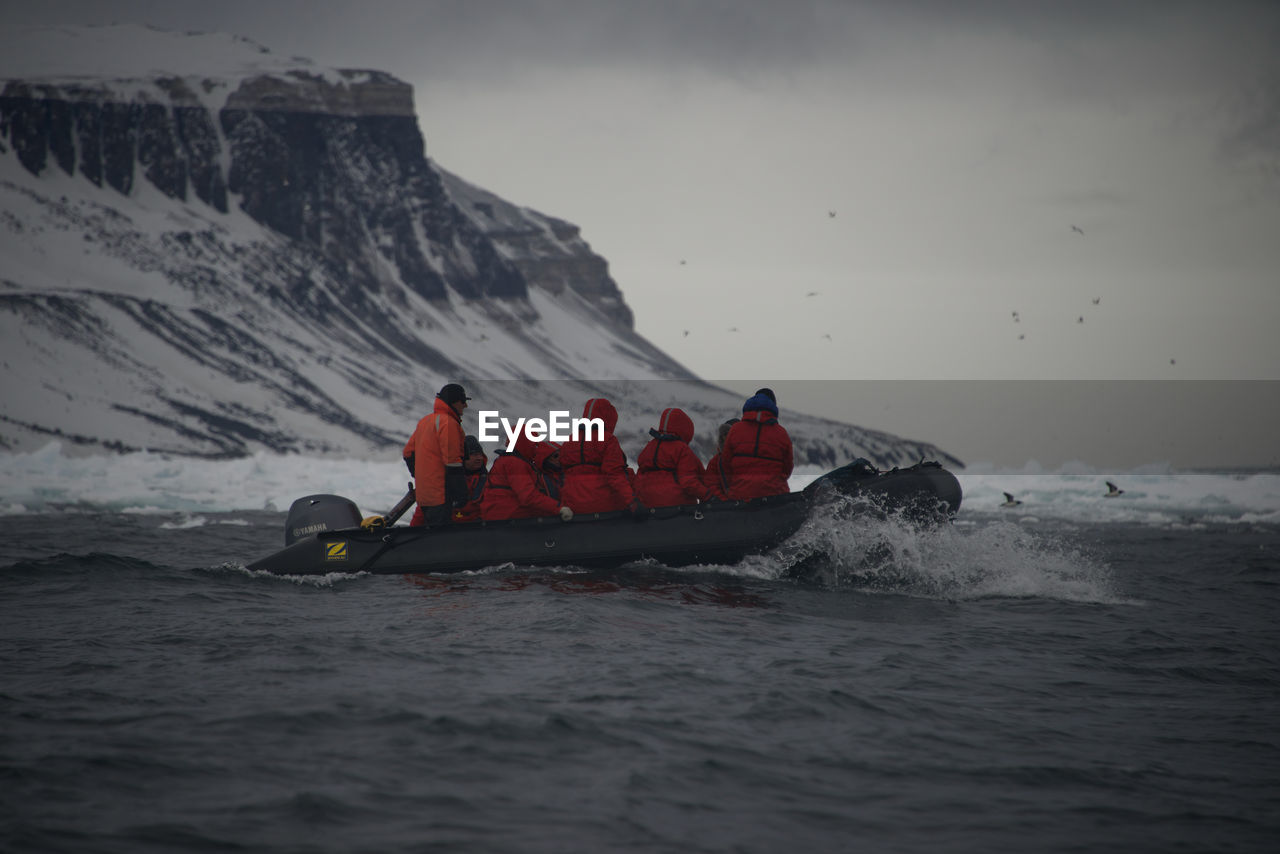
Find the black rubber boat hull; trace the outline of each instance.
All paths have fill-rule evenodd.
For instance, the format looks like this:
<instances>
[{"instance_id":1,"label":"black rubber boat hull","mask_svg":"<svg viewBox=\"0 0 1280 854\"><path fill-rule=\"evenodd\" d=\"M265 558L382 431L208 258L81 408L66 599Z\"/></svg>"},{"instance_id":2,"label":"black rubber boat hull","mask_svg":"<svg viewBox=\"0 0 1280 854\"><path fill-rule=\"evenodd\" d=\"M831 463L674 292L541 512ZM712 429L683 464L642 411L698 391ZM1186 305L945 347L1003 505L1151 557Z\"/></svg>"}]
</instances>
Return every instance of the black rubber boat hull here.
<instances>
[{"instance_id":1,"label":"black rubber boat hull","mask_svg":"<svg viewBox=\"0 0 1280 854\"><path fill-rule=\"evenodd\" d=\"M580 515L566 523L555 517L447 525L437 528L396 527L369 531L354 525L302 537L279 552L250 564L247 569L285 575L319 575L331 573L452 573L502 565L612 568L649 559L667 566L735 564L749 555L765 553L797 532L827 488L846 495L864 495L874 500L872 506L946 518L958 510L962 492L954 475L934 463L880 473L852 464L821 477L804 491L755 500L651 509L637 517L626 512ZM359 519L353 504L336 496L311 496L294 504L324 499L349 505L344 511Z\"/></svg>"}]
</instances>

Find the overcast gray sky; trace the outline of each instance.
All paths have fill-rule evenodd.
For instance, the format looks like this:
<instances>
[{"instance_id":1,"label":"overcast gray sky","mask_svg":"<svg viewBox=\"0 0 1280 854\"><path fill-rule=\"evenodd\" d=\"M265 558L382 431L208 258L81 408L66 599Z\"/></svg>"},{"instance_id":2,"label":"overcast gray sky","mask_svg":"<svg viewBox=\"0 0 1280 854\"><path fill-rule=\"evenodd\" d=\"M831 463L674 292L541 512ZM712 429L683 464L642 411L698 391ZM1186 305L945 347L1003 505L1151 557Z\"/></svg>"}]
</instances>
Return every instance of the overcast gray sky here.
<instances>
[{"instance_id":1,"label":"overcast gray sky","mask_svg":"<svg viewBox=\"0 0 1280 854\"><path fill-rule=\"evenodd\" d=\"M230 31L326 65L382 68L413 84L428 151L442 166L506 198L574 222L611 267L645 335L708 380L1280 380L1280 4L1272 2L845 2L818 0L535 2L169 2L3 4L5 22L99 23L132 20L170 28ZM970 459L994 459L1001 430L1042 434L1045 409L981 401L947 424L970 423L969 435L937 436L868 404L866 387L857 400L806 400L804 408L935 441ZM1230 418L1280 429L1276 399L1248 390ZM1069 436L1041 459L1103 458L1102 447L1072 448ZM1274 441L1253 439L1245 457L1279 463Z\"/></svg>"}]
</instances>

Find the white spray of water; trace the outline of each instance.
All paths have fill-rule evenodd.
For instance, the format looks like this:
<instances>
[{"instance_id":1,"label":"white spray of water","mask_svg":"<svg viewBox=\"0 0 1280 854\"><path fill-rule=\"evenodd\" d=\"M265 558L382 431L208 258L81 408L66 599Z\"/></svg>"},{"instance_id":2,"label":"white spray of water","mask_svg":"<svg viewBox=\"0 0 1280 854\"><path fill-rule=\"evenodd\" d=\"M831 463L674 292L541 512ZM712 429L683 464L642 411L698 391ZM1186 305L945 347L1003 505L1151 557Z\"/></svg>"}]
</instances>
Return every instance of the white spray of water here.
<instances>
[{"instance_id":1,"label":"white spray of water","mask_svg":"<svg viewBox=\"0 0 1280 854\"><path fill-rule=\"evenodd\" d=\"M774 552L745 562L744 571L750 575L797 576L829 585L863 590L957 600L990 597L1028 597L1097 603L1120 602L1113 590L1110 568L1084 548L1047 532L1003 520L969 526L918 520L901 513L886 513L850 499L838 499L818 509L800 531Z\"/></svg>"},{"instance_id":2,"label":"white spray of water","mask_svg":"<svg viewBox=\"0 0 1280 854\"><path fill-rule=\"evenodd\" d=\"M323 588L333 588L341 584L362 578L372 577L368 572L349 573L339 572L311 575L291 575L277 574L260 570L250 570L242 564L234 563L224 563L218 569L222 571L238 573L266 581L291 583L299 586Z\"/></svg>"}]
</instances>

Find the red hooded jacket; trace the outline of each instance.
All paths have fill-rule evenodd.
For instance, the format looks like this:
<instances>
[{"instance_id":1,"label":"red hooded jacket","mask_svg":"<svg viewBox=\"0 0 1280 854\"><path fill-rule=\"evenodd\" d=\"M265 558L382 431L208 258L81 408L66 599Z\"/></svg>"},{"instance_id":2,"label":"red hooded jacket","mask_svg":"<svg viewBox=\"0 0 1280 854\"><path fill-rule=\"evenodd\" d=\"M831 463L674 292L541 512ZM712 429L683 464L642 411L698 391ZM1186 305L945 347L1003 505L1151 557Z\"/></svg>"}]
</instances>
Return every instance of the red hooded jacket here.
<instances>
[{"instance_id":1,"label":"red hooded jacket","mask_svg":"<svg viewBox=\"0 0 1280 854\"><path fill-rule=\"evenodd\" d=\"M606 398L592 398L584 404L583 417L588 419L599 418L604 421L605 433L603 440L596 438L596 431L582 431L578 439L571 439L561 445L561 463L564 474L561 502L579 513L593 513L627 509L635 497L627 475L626 458L613 432L618 420L617 410Z\"/></svg>"},{"instance_id":2,"label":"red hooded jacket","mask_svg":"<svg viewBox=\"0 0 1280 854\"><path fill-rule=\"evenodd\" d=\"M727 500L728 496L726 489L727 481L721 467L721 454L717 452L708 462L703 473L703 482L710 496L720 500Z\"/></svg>"},{"instance_id":3,"label":"red hooded jacket","mask_svg":"<svg viewBox=\"0 0 1280 854\"><path fill-rule=\"evenodd\" d=\"M549 464L549 459L562 449L559 443L549 441L537 442L536 458L533 463L538 476L540 490L546 493L554 499L559 500L563 484L563 471L557 458L555 466Z\"/></svg>"},{"instance_id":4,"label":"red hooded jacket","mask_svg":"<svg viewBox=\"0 0 1280 854\"><path fill-rule=\"evenodd\" d=\"M638 472L635 483L637 497L645 506L655 507L697 503L708 495L703 480L703 466L688 444L694 436L694 425L688 415L678 408L668 408L663 411L657 428L649 432L654 436L638 456Z\"/></svg>"},{"instance_id":5,"label":"red hooded jacket","mask_svg":"<svg viewBox=\"0 0 1280 854\"><path fill-rule=\"evenodd\" d=\"M788 493L788 477L793 470L793 450L789 434L778 422L776 415L766 409L744 411L741 420L730 428L719 463L729 485L728 498L737 500Z\"/></svg>"},{"instance_id":6,"label":"red hooded jacket","mask_svg":"<svg viewBox=\"0 0 1280 854\"><path fill-rule=\"evenodd\" d=\"M501 453L490 470L481 500L481 516L485 521L555 515L559 511L561 504L539 489L539 478L532 461L537 457L537 445L522 430L516 440L514 453Z\"/></svg>"}]
</instances>

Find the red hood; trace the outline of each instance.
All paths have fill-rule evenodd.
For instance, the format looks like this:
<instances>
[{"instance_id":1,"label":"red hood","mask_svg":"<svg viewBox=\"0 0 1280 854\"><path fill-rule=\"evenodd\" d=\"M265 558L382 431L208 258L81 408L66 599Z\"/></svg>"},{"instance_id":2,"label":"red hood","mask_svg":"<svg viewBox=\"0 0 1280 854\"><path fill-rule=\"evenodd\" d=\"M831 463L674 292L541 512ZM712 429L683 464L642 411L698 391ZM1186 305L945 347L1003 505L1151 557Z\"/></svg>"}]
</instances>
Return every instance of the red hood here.
<instances>
[{"instance_id":1,"label":"red hood","mask_svg":"<svg viewBox=\"0 0 1280 854\"><path fill-rule=\"evenodd\" d=\"M682 410L678 408L668 408L663 411L656 429L661 433L666 433L674 435L687 444L692 441L694 434L694 425L689 416Z\"/></svg>"},{"instance_id":2,"label":"red hood","mask_svg":"<svg viewBox=\"0 0 1280 854\"><path fill-rule=\"evenodd\" d=\"M514 445L514 452L518 454L524 459L532 464L536 465L540 464L539 454L544 454L543 447L547 443L535 442L528 437L525 429L520 429Z\"/></svg>"},{"instance_id":3,"label":"red hood","mask_svg":"<svg viewBox=\"0 0 1280 854\"><path fill-rule=\"evenodd\" d=\"M583 417L588 419L599 418L603 420L605 427L606 435L612 435L616 426L618 415L616 408L605 398L592 398L585 403L583 411Z\"/></svg>"},{"instance_id":4,"label":"red hood","mask_svg":"<svg viewBox=\"0 0 1280 854\"><path fill-rule=\"evenodd\" d=\"M535 468L542 469L547 459L561 449L558 443L546 441L536 443L533 461Z\"/></svg>"},{"instance_id":5,"label":"red hood","mask_svg":"<svg viewBox=\"0 0 1280 854\"><path fill-rule=\"evenodd\" d=\"M746 421L776 421L778 420L776 415L766 410L751 410L743 413L741 420Z\"/></svg>"}]
</instances>

